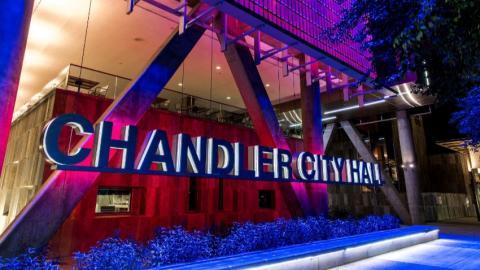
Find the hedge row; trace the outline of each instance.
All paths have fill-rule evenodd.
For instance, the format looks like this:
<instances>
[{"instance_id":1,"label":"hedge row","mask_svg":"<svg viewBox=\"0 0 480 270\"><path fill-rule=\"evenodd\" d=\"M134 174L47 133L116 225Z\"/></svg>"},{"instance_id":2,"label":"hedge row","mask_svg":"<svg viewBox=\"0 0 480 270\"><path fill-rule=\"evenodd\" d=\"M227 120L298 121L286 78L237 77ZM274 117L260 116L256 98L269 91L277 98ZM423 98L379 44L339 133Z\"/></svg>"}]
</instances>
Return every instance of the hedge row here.
<instances>
[{"instance_id":1,"label":"hedge row","mask_svg":"<svg viewBox=\"0 0 480 270\"><path fill-rule=\"evenodd\" d=\"M193 261L220 256L231 255L247 252L275 248L288 245L304 243L390 229L398 228L400 223L396 217L389 215L382 216L369 216L359 219L338 219L332 220L322 217L312 217L286 220L282 219L271 222L254 224L249 222L243 224L235 223L229 233L223 237L197 231L189 232L180 227L175 227L171 229L160 228L156 237L145 245L141 246L130 240L124 240L117 237L104 240L100 242L87 253L76 253L75 258L78 269L136 269L161 265Z\"/></svg>"},{"instance_id":2,"label":"hedge row","mask_svg":"<svg viewBox=\"0 0 480 270\"><path fill-rule=\"evenodd\" d=\"M254 224L249 222L244 224L236 223L224 237L198 231L189 232L181 227L175 227L171 229L161 228L157 232L156 237L145 244L141 245L134 241L117 237L108 238L99 242L86 253L76 252L74 256L77 269L138 269L176 263L186 262L259 250L270 249L290 245L335 238L383 230L398 228L400 223L396 217L389 215L382 216L369 216L359 219L328 219L324 217L311 217L287 220L281 219L271 222ZM10 259L0 259L0 269L58 269L58 263L47 259L33 250L29 250L26 254Z\"/></svg>"}]
</instances>

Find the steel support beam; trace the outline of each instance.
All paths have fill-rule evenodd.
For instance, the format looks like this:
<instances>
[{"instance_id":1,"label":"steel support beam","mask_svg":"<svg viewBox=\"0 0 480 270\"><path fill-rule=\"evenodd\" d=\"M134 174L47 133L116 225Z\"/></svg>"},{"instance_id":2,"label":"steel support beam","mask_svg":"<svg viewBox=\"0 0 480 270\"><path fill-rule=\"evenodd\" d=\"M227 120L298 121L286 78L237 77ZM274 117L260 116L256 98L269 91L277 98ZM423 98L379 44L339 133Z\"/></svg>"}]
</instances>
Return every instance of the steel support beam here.
<instances>
[{"instance_id":1,"label":"steel support beam","mask_svg":"<svg viewBox=\"0 0 480 270\"><path fill-rule=\"evenodd\" d=\"M220 11L230 15L253 27L263 26L262 27L261 31L268 35L273 37L285 44L294 44L291 46L316 59L320 60L324 63L335 68L335 69L347 74L352 77L357 79L364 78L365 74L359 71L345 63L326 53L306 42L299 39L276 25L240 6L233 1L203 0L203 2L212 5L216 5Z\"/></svg>"},{"instance_id":2,"label":"steel support beam","mask_svg":"<svg viewBox=\"0 0 480 270\"><path fill-rule=\"evenodd\" d=\"M134 11L134 9L135 5L141 0L127 0L127 9L126 14L129 15Z\"/></svg>"},{"instance_id":3,"label":"steel support beam","mask_svg":"<svg viewBox=\"0 0 480 270\"><path fill-rule=\"evenodd\" d=\"M3 233L0 238L0 256L13 256L28 247L40 247L46 244L70 214L77 204L91 187L93 187L100 173L94 172L77 172L55 171L46 181L35 196ZM120 136L119 126L130 125L136 125L145 113L195 45L204 33L204 29L197 26L191 26L180 36L177 30L168 38L166 42L157 52L153 59L139 76L137 80L131 83L121 96L112 103L97 121L111 121L116 123L116 136ZM91 146L93 142L93 135L82 139L72 151L74 151L83 145Z\"/></svg>"},{"instance_id":4,"label":"steel support beam","mask_svg":"<svg viewBox=\"0 0 480 270\"><path fill-rule=\"evenodd\" d=\"M318 67L315 60L311 62L311 69L306 68L311 72L311 76L308 76L307 72L303 71L300 72L301 105L302 115L303 143L304 150L316 154L324 154L323 136L322 127L322 115L320 91L320 84L318 80L312 81L311 78L317 76ZM324 215L328 214L328 199L327 184L306 184L313 210L316 215ZM308 65L305 55L300 58L300 66L304 66Z\"/></svg>"},{"instance_id":5,"label":"steel support beam","mask_svg":"<svg viewBox=\"0 0 480 270\"><path fill-rule=\"evenodd\" d=\"M233 43L226 46L224 53L237 86L239 90L259 138L261 143L267 146L289 149L288 145L279 124L275 113L253 58L250 52L249 48L237 43ZM293 216L310 215L314 214L311 208L306 189L304 183L279 183L286 205ZM218 39L224 40L223 33L220 33ZM220 30L224 27L220 25Z\"/></svg>"},{"instance_id":6,"label":"steel support beam","mask_svg":"<svg viewBox=\"0 0 480 270\"><path fill-rule=\"evenodd\" d=\"M324 154L328 148L329 144L335 128L335 123L329 123L331 124L327 124L326 127L323 132L323 136Z\"/></svg>"},{"instance_id":7,"label":"steel support beam","mask_svg":"<svg viewBox=\"0 0 480 270\"><path fill-rule=\"evenodd\" d=\"M400 196L396 188L393 186L392 181L388 175L382 172L382 178L385 182L384 184L380 189L385 195L387 199L392 207L404 224L412 224L409 212L404 202ZM378 162L363 141L357 129L348 121L342 121L341 126L364 161L369 162Z\"/></svg>"},{"instance_id":8,"label":"steel support beam","mask_svg":"<svg viewBox=\"0 0 480 270\"><path fill-rule=\"evenodd\" d=\"M275 55L276 54L287 50L293 45L286 45L286 46L279 48L274 48L270 50L265 52L261 57L261 58L259 59L264 60Z\"/></svg>"},{"instance_id":9,"label":"steel support beam","mask_svg":"<svg viewBox=\"0 0 480 270\"><path fill-rule=\"evenodd\" d=\"M421 195L421 191L419 171L418 165L416 161L415 146L413 140L411 124L406 110L396 112L398 134L401 153L407 197L408 204L413 225L414 224L420 224L424 223L424 218L423 203Z\"/></svg>"},{"instance_id":10,"label":"steel support beam","mask_svg":"<svg viewBox=\"0 0 480 270\"><path fill-rule=\"evenodd\" d=\"M174 15L179 16L184 16L183 12L182 14L183 6L183 2L182 5L178 8L172 8L158 1L154 0L141 0L143 1L154 6L167 12ZM133 0L129 0L127 1L131 1Z\"/></svg>"},{"instance_id":11,"label":"steel support beam","mask_svg":"<svg viewBox=\"0 0 480 270\"><path fill-rule=\"evenodd\" d=\"M1 42L0 49L0 172L3 164L15 104L26 44L33 6L35 0L19 0L17 1L2 1L0 4L0 38Z\"/></svg>"}]
</instances>

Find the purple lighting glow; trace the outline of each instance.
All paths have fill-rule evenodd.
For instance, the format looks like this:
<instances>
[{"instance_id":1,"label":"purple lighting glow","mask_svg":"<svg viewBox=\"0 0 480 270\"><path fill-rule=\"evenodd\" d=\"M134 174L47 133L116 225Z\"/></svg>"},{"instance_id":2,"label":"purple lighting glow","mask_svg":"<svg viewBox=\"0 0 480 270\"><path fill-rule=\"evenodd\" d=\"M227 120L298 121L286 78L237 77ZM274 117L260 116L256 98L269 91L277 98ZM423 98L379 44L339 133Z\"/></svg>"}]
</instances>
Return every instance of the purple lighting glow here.
<instances>
[{"instance_id":1,"label":"purple lighting glow","mask_svg":"<svg viewBox=\"0 0 480 270\"><path fill-rule=\"evenodd\" d=\"M340 20L341 15L343 8L351 5L351 1L346 1L341 6L333 0L272 0L226 0L233 5L241 7L262 17L266 20L299 39L315 47L360 72L365 73L370 69L369 53L361 48L359 43L352 41L346 41L342 43L333 44L322 36L323 31L332 26Z\"/></svg>"}]
</instances>

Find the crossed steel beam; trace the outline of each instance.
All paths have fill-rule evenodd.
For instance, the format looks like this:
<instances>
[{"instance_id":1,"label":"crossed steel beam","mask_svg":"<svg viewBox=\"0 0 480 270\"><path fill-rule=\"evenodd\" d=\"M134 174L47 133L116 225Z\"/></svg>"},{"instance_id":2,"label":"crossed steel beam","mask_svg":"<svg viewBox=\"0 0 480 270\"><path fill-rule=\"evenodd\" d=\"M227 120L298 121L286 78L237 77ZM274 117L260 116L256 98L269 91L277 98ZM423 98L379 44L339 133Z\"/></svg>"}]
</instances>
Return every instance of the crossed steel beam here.
<instances>
[{"instance_id":1,"label":"crossed steel beam","mask_svg":"<svg viewBox=\"0 0 480 270\"><path fill-rule=\"evenodd\" d=\"M39 247L45 245L67 218L84 195L95 183L100 173L92 172L78 172L54 171L48 178L35 196L8 227L0 237L0 256L13 256L28 247ZM120 126L137 124L204 33L205 28L191 24L180 36L178 29L170 36L147 67L129 87L108 108L97 121L114 121ZM287 149L289 148L281 129L254 60L248 47L235 43L226 46L225 55L233 75L262 144ZM290 213L294 216L325 213L328 206L326 187L322 185L307 189L303 183L279 183L280 187ZM305 149L323 154L323 149L319 85L318 81L302 91L302 99L304 130L306 136ZM84 146L92 146L93 136L83 138L72 151ZM393 205L404 221L407 214L398 203ZM329 126L326 133L328 139L334 126ZM365 160L371 162L367 154L361 153ZM398 194L387 188L396 199ZM114 136L119 136L120 130L115 130ZM199 5L190 12L195 14ZM344 129L349 127L342 122Z\"/></svg>"},{"instance_id":2,"label":"crossed steel beam","mask_svg":"<svg viewBox=\"0 0 480 270\"><path fill-rule=\"evenodd\" d=\"M410 214L408 209L405 203L399 194L398 190L393 185L392 181L388 175L382 172L382 178L386 182L380 188L401 220L406 224L411 224L412 222ZM377 161L370 150L368 148L363 141L357 129L348 121L342 121L341 126L364 161L369 162L375 162Z\"/></svg>"},{"instance_id":3,"label":"crossed steel beam","mask_svg":"<svg viewBox=\"0 0 480 270\"><path fill-rule=\"evenodd\" d=\"M13 256L28 247L39 247L45 245L67 218L84 195L95 183L100 173L92 172L78 172L54 171L48 178L34 197L7 228L0 237L0 256ZM120 97L112 103L96 122L105 121L117 122L120 126L137 124L161 91L198 41L206 29L193 25L180 35L177 30L171 35L148 66ZM245 78L254 82L260 91L248 93L259 96L244 97L247 101L251 99L254 109L249 112L257 124L262 119L270 119L275 124L277 131L273 138L269 128L276 128L265 123L259 125L260 134L270 134L271 143L284 148L288 147L281 131L260 77L255 65L252 61L248 48L242 47L239 52L254 65L250 66L255 70L254 78ZM291 193L286 194L287 205L294 215L300 215L305 213L312 214L305 189L303 185L297 183L297 189L304 195L298 196ZM83 146L93 146L93 136L83 138L74 148L73 152ZM271 108L263 118L261 115L253 116L257 112L264 110L266 105ZM296 198L302 198L302 208L298 207L299 203ZM283 190L289 190L286 183L281 185ZM115 130L114 136L119 136L120 130ZM70 180L75 177L75 181Z\"/></svg>"},{"instance_id":4,"label":"crossed steel beam","mask_svg":"<svg viewBox=\"0 0 480 270\"><path fill-rule=\"evenodd\" d=\"M40 247L47 244L49 240L68 217L77 204L91 187L93 187L100 173L94 172L78 172L54 171L44 183L33 199L29 202L15 219L7 228L0 237L0 256L11 257L29 247ZM116 122L120 126L137 124L181 64L204 33L205 29L197 26L191 26L180 36L176 30L168 39L166 43L161 47L147 67L138 77L107 109L96 122L107 121ZM73 151L83 146L93 146L93 135L82 139L76 146ZM115 136L120 137L120 130L115 130ZM110 155L110 160L115 156Z\"/></svg>"}]
</instances>

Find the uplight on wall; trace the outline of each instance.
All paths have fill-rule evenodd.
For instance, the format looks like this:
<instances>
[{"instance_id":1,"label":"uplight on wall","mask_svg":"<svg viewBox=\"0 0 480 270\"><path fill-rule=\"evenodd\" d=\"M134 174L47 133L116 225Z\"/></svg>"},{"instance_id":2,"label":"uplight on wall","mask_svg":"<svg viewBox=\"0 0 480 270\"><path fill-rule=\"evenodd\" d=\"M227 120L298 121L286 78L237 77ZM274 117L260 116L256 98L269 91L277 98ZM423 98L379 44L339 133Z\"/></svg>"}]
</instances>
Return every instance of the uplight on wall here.
<instances>
[{"instance_id":1,"label":"uplight on wall","mask_svg":"<svg viewBox=\"0 0 480 270\"><path fill-rule=\"evenodd\" d=\"M413 163L408 163L404 164L401 164L401 168L408 168L412 169L415 168L415 164Z\"/></svg>"}]
</instances>

